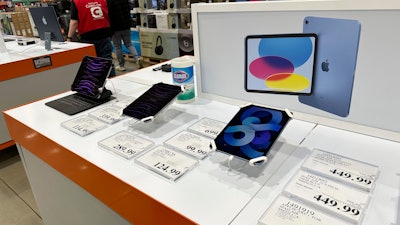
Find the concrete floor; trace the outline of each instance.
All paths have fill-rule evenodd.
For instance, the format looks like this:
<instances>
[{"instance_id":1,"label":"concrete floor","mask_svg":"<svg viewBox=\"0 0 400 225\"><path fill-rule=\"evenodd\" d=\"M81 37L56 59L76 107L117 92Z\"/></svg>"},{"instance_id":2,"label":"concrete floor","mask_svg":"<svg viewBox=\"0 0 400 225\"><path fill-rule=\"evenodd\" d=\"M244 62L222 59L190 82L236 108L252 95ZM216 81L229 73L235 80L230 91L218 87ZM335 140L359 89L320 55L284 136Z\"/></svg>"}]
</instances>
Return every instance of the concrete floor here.
<instances>
[{"instance_id":1,"label":"concrete floor","mask_svg":"<svg viewBox=\"0 0 400 225\"><path fill-rule=\"evenodd\" d=\"M43 223L32 192L22 163L15 146L13 146L4 150L0 151L0 225L42 225Z\"/></svg>"}]
</instances>

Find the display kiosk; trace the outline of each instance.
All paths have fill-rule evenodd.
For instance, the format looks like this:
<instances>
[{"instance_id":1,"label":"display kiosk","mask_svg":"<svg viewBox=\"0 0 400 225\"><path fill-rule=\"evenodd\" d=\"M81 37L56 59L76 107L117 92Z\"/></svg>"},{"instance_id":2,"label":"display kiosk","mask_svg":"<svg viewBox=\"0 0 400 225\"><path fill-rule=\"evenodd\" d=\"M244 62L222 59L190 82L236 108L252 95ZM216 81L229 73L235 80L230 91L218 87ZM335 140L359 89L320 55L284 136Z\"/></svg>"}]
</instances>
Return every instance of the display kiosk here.
<instances>
[{"instance_id":1,"label":"display kiosk","mask_svg":"<svg viewBox=\"0 0 400 225\"><path fill-rule=\"evenodd\" d=\"M388 24L399 19L400 2L394 1L377 2L339 1L273 1L269 2L198 4L192 5L195 50L197 99L191 104L173 103L150 123L139 123L131 118L120 118L112 123L106 118L115 118L115 113L104 114L105 108L118 107L123 108L147 90L152 84L160 82L172 83L172 74L153 70L160 64L110 79L106 86L117 98L105 104L71 117L48 107L44 103L71 93L63 93L3 112L12 137L16 142L44 224L221 224L268 224L266 219L287 220L283 215L289 215L289 220L306 213L337 224L354 224L367 225L399 223L400 181L399 177L400 167L396 159L400 158L399 132L395 115L400 110L397 101L386 102L397 90L394 83L380 83L375 72L385 70L385 80L398 81L393 68L386 65L395 62L395 52L399 52L398 30L376 24ZM244 85L245 63L244 37L251 34L302 32L303 20L308 16L358 20L362 25L349 115L345 117L302 103L296 95L247 92ZM211 140L230 121L243 105L254 103L268 107L282 109L288 108L294 114L268 155L268 161L260 166L247 166L248 162L218 151L205 152L206 156L193 154L193 147L201 147L187 142L197 135ZM82 122L91 121L100 124L100 119L109 121L86 135L79 135L72 129L82 132L95 127ZM290 210L280 214L270 214L277 209ZM375 42L384 32L386 42ZM209 35L227 27L222 35ZM301 188L311 184L320 184L306 190ZM377 118L383 110L385 117Z\"/></svg>"}]
</instances>

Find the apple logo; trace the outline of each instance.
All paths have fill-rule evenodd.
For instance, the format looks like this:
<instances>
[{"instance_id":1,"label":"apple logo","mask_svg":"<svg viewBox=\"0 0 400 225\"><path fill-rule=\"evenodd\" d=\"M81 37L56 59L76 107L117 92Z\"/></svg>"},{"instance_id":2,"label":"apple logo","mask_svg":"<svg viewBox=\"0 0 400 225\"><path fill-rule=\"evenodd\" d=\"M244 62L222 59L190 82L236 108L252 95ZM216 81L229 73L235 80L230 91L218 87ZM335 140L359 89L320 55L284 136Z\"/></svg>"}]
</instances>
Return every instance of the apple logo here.
<instances>
[{"instance_id":1,"label":"apple logo","mask_svg":"<svg viewBox=\"0 0 400 225\"><path fill-rule=\"evenodd\" d=\"M327 58L325 61L321 63L321 65L322 71L327 72L329 71L329 63Z\"/></svg>"},{"instance_id":2,"label":"apple logo","mask_svg":"<svg viewBox=\"0 0 400 225\"><path fill-rule=\"evenodd\" d=\"M43 15L42 20L43 24L46 25L47 25L47 21L45 17Z\"/></svg>"}]
</instances>

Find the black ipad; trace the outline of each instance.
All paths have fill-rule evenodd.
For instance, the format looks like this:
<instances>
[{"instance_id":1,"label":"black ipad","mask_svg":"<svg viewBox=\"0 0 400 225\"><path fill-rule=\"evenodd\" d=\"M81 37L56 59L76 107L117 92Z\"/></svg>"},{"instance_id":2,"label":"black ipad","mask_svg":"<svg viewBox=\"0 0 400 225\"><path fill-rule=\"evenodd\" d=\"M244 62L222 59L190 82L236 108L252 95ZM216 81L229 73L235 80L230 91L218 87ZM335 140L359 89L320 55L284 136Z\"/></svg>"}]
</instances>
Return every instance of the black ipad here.
<instances>
[{"instance_id":1,"label":"black ipad","mask_svg":"<svg viewBox=\"0 0 400 225\"><path fill-rule=\"evenodd\" d=\"M83 95L91 97L96 98L100 95L106 83L106 81L109 76L112 66L112 60L99 57L85 56L82 61L76 76L71 86L71 90Z\"/></svg>"},{"instance_id":2,"label":"black ipad","mask_svg":"<svg viewBox=\"0 0 400 225\"><path fill-rule=\"evenodd\" d=\"M114 99L112 95L111 91L105 89L104 87L112 67L112 60L98 57L85 56L81 62L80 66L73 82L71 85L71 90L77 92L46 103L44 104L68 115L73 115L95 107Z\"/></svg>"},{"instance_id":3,"label":"black ipad","mask_svg":"<svg viewBox=\"0 0 400 225\"><path fill-rule=\"evenodd\" d=\"M134 118L140 120L150 117L155 117L159 112L173 101L182 91L181 87L174 85L162 83L158 83L154 85L125 108L123 110L123 114Z\"/></svg>"},{"instance_id":4,"label":"black ipad","mask_svg":"<svg viewBox=\"0 0 400 225\"><path fill-rule=\"evenodd\" d=\"M284 94L311 95L312 91L316 57L317 35L312 33L301 33L297 34L285 34L263 35L250 35L245 38L245 90L248 92L260 92Z\"/></svg>"},{"instance_id":5,"label":"black ipad","mask_svg":"<svg viewBox=\"0 0 400 225\"><path fill-rule=\"evenodd\" d=\"M272 109L254 105L250 105L240 109L238 113L233 118L214 140L217 150L232 155L239 157L246 160L249 160L263 156L265 157L287 124L291 117L283 110Z\"/></svg>"}]
</instances>

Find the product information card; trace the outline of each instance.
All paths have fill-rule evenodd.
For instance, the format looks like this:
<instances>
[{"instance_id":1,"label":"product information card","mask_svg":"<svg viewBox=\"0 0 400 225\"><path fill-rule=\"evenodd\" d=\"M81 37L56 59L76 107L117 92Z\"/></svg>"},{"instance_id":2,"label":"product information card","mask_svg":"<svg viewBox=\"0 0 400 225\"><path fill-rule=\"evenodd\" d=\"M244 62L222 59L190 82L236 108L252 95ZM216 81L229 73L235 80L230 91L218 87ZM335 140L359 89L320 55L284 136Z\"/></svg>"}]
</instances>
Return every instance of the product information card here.
<instances>
[{"instance_id":1,"label":"product information card","mask_svg":"<svg viewBox=\"0 0 400 225\"><path fill-rule=\"evenodd\" d=\"M140 153L149 148L153 145L153 142L143 138L137 137L137 136L126 131L122 131L115 134L110 137L98 142L99 146L100 146L121 156L127 159L130 159L136 156Z\"/></svg>"},{"instance_id":2,"label":"product information card","mask_svg":"<svg viewBox=\"0 0 400 225\"><path fill-rule=\"evenodd\" d=\"M85 115L62 123L61 126L81 136L85 136L103 128L104 128L108 125L100 121Z\"/></svg>"},{"instance_id":3,"label":"product information card","mask_svg":"<svg viewBox=\"0 0 400 225\"><path fill-rule=\"evenodd\" d=\"M318 208L324 209L343 218L355 223L359 222L368 203L369 197L369 193L341 183L331 180L327 178L300 170L291 180L284 189L284 192L289 195L300 199L303 201L313 205Z\"/></svg>"},{"instance_id":4,"label":"product information card","mask_svg":"<svg viewBox=\"0 0 400 225\"><path fill-rule=\"evenodd\" d=\"M170 148L179 150L186 153L201 159L205 158L209 153L211 151L210 144L211 139L207 138L203 136L192 133L187 131L183 131L165 142L164 145Z\"/></svg>"},{"instance_id":5,"label":"product information card","mask_svg":"<svg viewBox=\"0 0 400 225\"><path fill-rule=\"evenodd\" d=\"M218 135L223 129L226 125L227 124L216 120L215 120L207 118L203 118L188 128L188 130L210 138L215 139Z\"/></svg>"},{"instance_id":6,"label":"product information card","mask_svg":"<svg viewBox=\"0 0 400 225\"><path fill-rule=\"evenodd\" d=\"M313 172L339 181L349 183L347 184L355 186L364 190L370 191L373 186L374 182L378 175L378 167L376 166L338 155L320 150L315 148L311 154L303 164L302 168Z\"/></svg>"},{"instance_id":7,"label":"product information card","mask_svg":"<svg viewBox=\"0 0 400 225\"><path fill-rule=\"evenodd\" d=\"M157 173L162 176L174 181L198 164L198 160L191 157L167 148L163 146L158 146L135 159L135 162L141 165L146 168L151 170Z\"/></svg>"},{"instance_id":8,"label":"product information card","mask_svg":"<svg viewBox=\"0 0 400 225\"><path fill-rule=\"evenodd\" d=\"M89 115L101 121L105 122L109 124L113 124L121 120L127 118L121 114L122 110L122 109L117 107L111 106L107 106L89 113Z\"/></svg>"},{"instance_id":9,"label":"product information card","mask_svg":"<svg viewBox=\"0 0 400 225\"><path fill-rule=\"evenodd\" d=\"M258 224L261 225L351 225L348 223L331 215L324 213L317 209L304 204L282 195L279 195L275 200L269 207L268 209L260 219Z\"/></svg>"}]
</instances>

